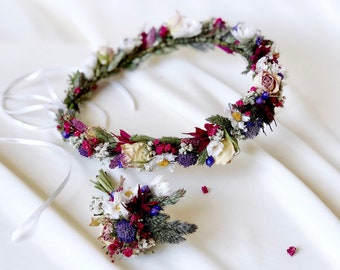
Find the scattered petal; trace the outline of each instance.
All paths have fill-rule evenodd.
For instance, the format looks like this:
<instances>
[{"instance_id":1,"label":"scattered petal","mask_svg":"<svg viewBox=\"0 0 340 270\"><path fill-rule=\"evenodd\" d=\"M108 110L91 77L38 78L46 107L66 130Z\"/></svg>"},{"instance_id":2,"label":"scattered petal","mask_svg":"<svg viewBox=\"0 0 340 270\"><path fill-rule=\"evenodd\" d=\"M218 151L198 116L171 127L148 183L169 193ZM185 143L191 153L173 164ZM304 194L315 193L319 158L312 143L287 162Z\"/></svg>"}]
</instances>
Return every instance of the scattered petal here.
<instances>
[{"instance_id":1,"label":"scattered petal","mask_svg":"<svg viewBox=\"0 0 340 270\"><path fill-rule=\"evenodd\" d=\"M201 189L204 194L208 193L209 192L207 186L202 186Z\"/></svg>"},{"instance_id":2,"label":"scattered petal","mask_svg":"<svg viewBox=\"0 0 340 270\"><path fill-rule=\"evenodd\" d=\"M287 253L291 256L293 256L296 252L297 248L293 246L291 246L287 249Z\"/></svg>"}]
</instances>

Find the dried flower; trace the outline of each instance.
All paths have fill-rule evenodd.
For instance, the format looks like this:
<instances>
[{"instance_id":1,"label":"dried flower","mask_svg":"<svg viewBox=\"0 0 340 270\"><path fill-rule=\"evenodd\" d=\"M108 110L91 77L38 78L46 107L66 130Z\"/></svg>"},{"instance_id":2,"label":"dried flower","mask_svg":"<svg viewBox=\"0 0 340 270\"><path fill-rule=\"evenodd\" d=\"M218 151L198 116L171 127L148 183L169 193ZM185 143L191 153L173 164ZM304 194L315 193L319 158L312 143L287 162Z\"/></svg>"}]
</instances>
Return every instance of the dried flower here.
<instances>
[{"instance_id":1,"label":"dried flower","mask_svg":"<svg viewBox=\"0 0 340 270\"><path fill-rule=\"evenodd\" d=\"M270 126L275 120L275 109L283 106L285 98L282 94L282 90L285 68L279 64L279 54L272 41L264 38L259 31L241 24L231 27L222 18L212 19L201 22L185 17L178 12L166 23L158 27L151 27L134 38L125 38L120 44L116 53L110 47L101 47L96 53L89 56L84 62L84 68L71 75L67 95L64 101L67 109L59 111L57 116L58 130L65 141L70 141L82 156L99 159L101 161L109 160L109 168L135 168L150 171L157 167L166 167L171 171L176 163L184 167L206 164L210 167L214 164L228 164L238 151L238 140L254 139L266 125ZM244 73L251 72L254 84L244 97L237 99L235 103L230 103L225 115L216 115L210 116L203 128L196 127L194 132L183 133L190 136L183 138L167 136L159 138L153 138L146 135L130 135L122 130L118 136L99 127L88 127L74 117L79 110L79 103L93 91L101 80L118 72L135 69L150 56L164 54L185 46L190 46L206 52L209 48L219 47L228 53L237 53L244 57L248 64Z\"/></svg>"},{"instance_id":2,"label":"dried flower","mask_svg":"<svg viewBox=\"0 0 340 270\"><path fill-rule=\"evenodd\" d=\"M181 38L185 37L187 38L192 37L197 35L201 32L202 26L201 22L197 21L197 20L181 16L179 12L176 12L175 16L169 19L167 25L171 35L175 38Z\"/></svg>"},{"instance_id":3,"label":"dried flower","mask_svg":"<svg viewBox=\"0 0 340 270\"><path fill-rule=\"evenodd\" d=\"M121 179L120 185L116 188L112 185L111 180L103 170L100 170L96 181L92 181L98 189L106 193L107 198L101 197L95 197L90 206L95 215L92 218L91 226L100 226L102 230L100 238L105 245L107 250L107 254L112 258L116 255L122 254L126 257L149 252L154 247L159 244L166 243L179 243L185 240L184 236L192 233L196 231L197 227L196 225L178 221L167 221L171 217L163 212L165 205L174 204L185 194L185 190L181 189L172 192L170 187L163 177L158 177L148 185L134 187L129 189L124 186L124 179ZM121 209L126 210L126 214L122 214Z\"/></svg>"},{"instance_id":4,"label":"dried flower","mask_svg":"<svg viewBox=\"0 0 340 270\"><path fill-rule=\"evenodd\" d=\"M256 30L254 28L250 27L246 27L244 24L240 23L235 26L231 32L234 37L241 43L245 43L254 38L256 34Z\"/></svg>"},{"instance_id":5,"label":"dried flower","mask_svg":"<svg viewBox=\"0 0 340 270\"><path fill-rule=\"evenodd\" d=\"M130 243L136 239L136 228L132 225L128 221L124 219L116 223L116 233L119 240L125 243Z\"/></svg>"},{"instance_id":6,"label":"dried flower","mask_svg":"<svg viewBox=\"0 0 340 270\"><path fill-rule=\"evenodd\" d=\"M209 192L207 186L202 186L201 189L204 194L208 193Z\"/></svg>"},{"instance_id":7,"label":"dried flower","mask_svg":"<svg viewBox=\"0 0 340 270\"><path fill-rule=\"evenodd\" d=\"M189 154L179 154L177 158L177 162L185 168L196 164L197 160L197 155L192 153L187 153Z\"/></svg>"},{"instance_id":8,"label":"dried flower","mask_svg":"<svg viewBox=\"0 0 340 270\"><path fill-rule=\"evenodd\" d=\"M115 54L112 48L104 46L103 46L101 47L100 47L97 53L98 61L99 61L101 65L108 65L113 59Z\"/></svg>"},{"instance_id":9,"label":"dried flower","mask_svg":"<svg viewBox=\"0 0 340 270\"><path fill-rule=\"evenodd\" d=\"M287 253L291 256L292 256L296 253L297 249L295 246L291 246L287 249Z\"/></svg>"}]
</instances>

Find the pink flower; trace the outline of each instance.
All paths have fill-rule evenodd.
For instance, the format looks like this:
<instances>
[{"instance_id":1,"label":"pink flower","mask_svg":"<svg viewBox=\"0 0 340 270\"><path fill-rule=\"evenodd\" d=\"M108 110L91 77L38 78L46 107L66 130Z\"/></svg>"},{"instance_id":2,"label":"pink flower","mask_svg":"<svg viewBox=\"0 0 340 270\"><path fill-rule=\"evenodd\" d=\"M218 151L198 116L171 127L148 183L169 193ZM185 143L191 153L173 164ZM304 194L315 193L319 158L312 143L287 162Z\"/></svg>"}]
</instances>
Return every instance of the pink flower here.
<instances>
[{"instance_id":1,"label":"pink flower","mask_svg":"<svg viewBox=\"0 0 340 270\"><path fill-rule=\"evenodd\" d=\"M207 186L202 186L201 189L204 194L208 193L208 190Z\"/></svg>"},{"instance_id":2,"label":"pink flower","mask_svg":"<svg viewBox=\"0 0 340 270\"><path fill-rule=\"evenodd\" d=\"M291 246L287 249L287 253L291 256L293 256L296 252L297 248L293 246Z\"/></svg>"},{"instance_id":3,"label":"pink flower","mask_svg":"<svg viewBox=\"0 0 340 270\"><path fill-rule=\"evenodd\" d=\"M162 38L164 38L168 35L169 31L168 27L164 25L160 27L159 32L159 36Z\"/></svg>"},{"instance_id":4,"label":"pink flower","mask_svg":"<svg viewBox=\"0 0 340 270\"><path fill-rule=\"evenodd\" d=\"M216 135L217 131L218 131L219 127L218 125L210 124L211 123L206 123L204 126L207 131L208 135L208 136L212 136Z\"/></svg>"},{"instance_id":5,"label":"pink flower","mask_svg":"<svg viewBox=\"0 0 340 270\"><path fill-rule=\"evenodd\" d=\"M133 255L133 250L130 248L125 248L123 251L123 255L127 257L129 257Z\"/></svg>"},{"instance_id":6,"label":"pink flower","mask_svg":"<svg viewBox=\"0 0 340 270\"><path fill-rule=\"evenodd\" d=\"M233 54L234 51L228 47L220 45L216 45L217 47L230 54Z\"/></svg>"},{"instance_id":7,"label":"pink flower","mask_svg":"<svg viewBox=\"0 0 340 270\"><path fill-rule=\"evenodd\" d=\"M257 87L253 86L250 88L251 93L252 92L256 92L257 91Z\"/></svg>"},{"instance_id":8,"label":"pink flower","mask_svg":"<svg viewBox=\"0 0 340 270\"><path fill-rule=\"evenodd\" d=\"M155 151L157 155L158 155L162 154L164 149L164 145L162 144L158 145L157 144Z\"/></svg>"},{"instance_id":9,"label":"pink flower","mask_svg":"<svg viewBox=\"0 0 340 270\"><path fill-rule=\"evenodd\" d=\"M226 23L225 22L223 19L219 18L217 18L213 24L213 27L216 28L222 29L224 28Z\"/></svg>"},{"instance_id":10,"label":"pink flower","mask_svg":"<svg viewBox=\"0 0 340 270\"><path fill-rule=\"evenodd\" d=\"M170 144L166 144L164 147L164 149L167 153L168 152L171 150L171 145Z\"/></svg>"},{"instance_id":11,"label":"pink flower","mask_svg":"<svg viewBox=\"0 0 340 270\"><path fill-rule=\"evenodd\" d=\"M75 95L76 94L80 94L81 92L81 88L80 87L76 87L74 90Z\"/></svg>"},{"instance_id":12,"label":"pink flower","mask_svg":"<svg viewBox=\"0 0 340 270\"><path fill-rule=\"evenodd\" d=\"M244 102L242 100L238 100L237 102L236 100L236 105L239 106L239 107L244 105Z\"/></svg>"},{"instance_id":13,"label":"pink flower","mask_svg":"<svg viewBox=\"0 0 340 270\"><path fill-rule=\"evenodd\" d=\"M156 30L153 26L148 33L143 32L142 34L141 32L142 43L141 48L144 50L149 48L152 47L152 46L156 40Z\"/></svg>"}]
</instances>

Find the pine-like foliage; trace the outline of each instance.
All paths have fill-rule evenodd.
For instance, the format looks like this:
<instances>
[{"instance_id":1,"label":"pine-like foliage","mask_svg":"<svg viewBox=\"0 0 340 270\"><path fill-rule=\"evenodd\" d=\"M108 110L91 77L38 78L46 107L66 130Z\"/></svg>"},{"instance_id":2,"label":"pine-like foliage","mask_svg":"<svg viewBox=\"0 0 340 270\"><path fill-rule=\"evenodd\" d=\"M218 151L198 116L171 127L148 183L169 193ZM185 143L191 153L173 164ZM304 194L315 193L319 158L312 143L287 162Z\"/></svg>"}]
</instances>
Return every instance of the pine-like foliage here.
<instances>
[{"instance_id":1,"label":"pine-like foliage","mask_svg":"<svg viewBox=\"0 0 340 270\"><path fill-rule=\"evenodd\" d=\"M180 199L181 198L185 196L186 190L184 189L178 189L178 190L174 192L170 195L169 196L165 196L155 197L151 199L154 200L158 202L160 206L172 205L177 203Z\"/></svg>"},{"instance_id":2,"label":"pine-like foliage","mask_svg":"<svg viewBox=\"0 0 340 270\"><path fill-rule=\"evenodd\" d=\"M173 221L167 221L170 217L169 215L162 213L154 217L148 218L146 222L152 232L152 236L156 243L166 243L177 244L185 240L184 236L192 233L196 231L198 227L194 224L192 224L185 222L181 222L177 220Z\"/></svg>"},{"instance_id":3,"label":"pine-like foliage","mask_svg":"<svg viewBox=\"0 0 340 270\"><path fill-rule=\"evenodd\" d=\"M213 124L219 125L219 126L224 128L229 132L232 128L230 120L227 118L217 114L217 115L210 116L210 117L206 119L208 121L212 123Z\"/></svg>"}]
</instances>

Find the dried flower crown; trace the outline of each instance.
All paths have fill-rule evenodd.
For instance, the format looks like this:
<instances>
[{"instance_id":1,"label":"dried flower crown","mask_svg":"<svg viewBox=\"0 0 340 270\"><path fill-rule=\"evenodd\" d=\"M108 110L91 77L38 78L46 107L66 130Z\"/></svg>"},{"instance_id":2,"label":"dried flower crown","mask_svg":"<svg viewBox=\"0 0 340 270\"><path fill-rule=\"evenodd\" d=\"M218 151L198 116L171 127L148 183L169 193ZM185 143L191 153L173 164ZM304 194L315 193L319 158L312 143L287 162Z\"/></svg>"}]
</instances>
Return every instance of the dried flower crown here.
<instances>
[{"instance_id":1,"label":"dried flower crown","mask_svg":"<svg viewBox=\"0 0 340 270\"><path fill-rule=\"evenodd\" d=\"M166 205L176 204L185 193L185 189L180 189L172 191L168 182L161 176L156 177L149 185L142 186L138 185L132 188L127 188L124 184L124 178L122 178L119 186L115 188L106 172L100 170L97 176L97 181L92 181L98 189L106 193L106 196L93 197L90 207L94 213L90 226L101 226L101 234L99 238L102 242L107 253L112 259L121 254L127 257L151 252L157 245L165 243L177 244L185 240L184 236L192 233L196 231L197 225L176 220L172 221L168 221L170 217L168 214L162 213Z\"/></svg>"},{"instance_id":2,"label":"dried flower crown","mask_svg":"<svg viewBox=\"0 0 340 270\"><path fill-rule=\"evenodd\" d=\"M145 170L151 170L157 166L167 166L177 163L185 167L195 165L228 164L239 151L238 141L255 138L266 125L270 126L274 121L275 107L283 107L285 97L281 94L285 68L278 63L279 54L275 49L273 42L263 37L258 30L246 27L242 23L232 27L220 18L201 22L177 15L159 28L154 27L132 39L124 39L117 51L107 47L100 48L97 53L86 59L83 69L71 75L67 95L64 101L67 109L59 111L57 116L58 128L63 138L71 142L79 151L81 155L102 160L108 160L111 168L139 168ZM121 130L119 134L111 133L100 127L89 127L75 117L79 111L79 103L90 95L97 88L97 84L100 80L127 70L135 69L150 56L168 53L183 46L189 46L204 51L217 47L230 54L239 54L245 58L248 64L244 73L251 72L253 77L253 85L245 96L228 106L226 115L214 115L209 117L203 129L196 127L194 132L184 133L190 136L185 138L171 137L154 138L146 135L130 135L126 132Z\"/></svg>"}]
</instances>

